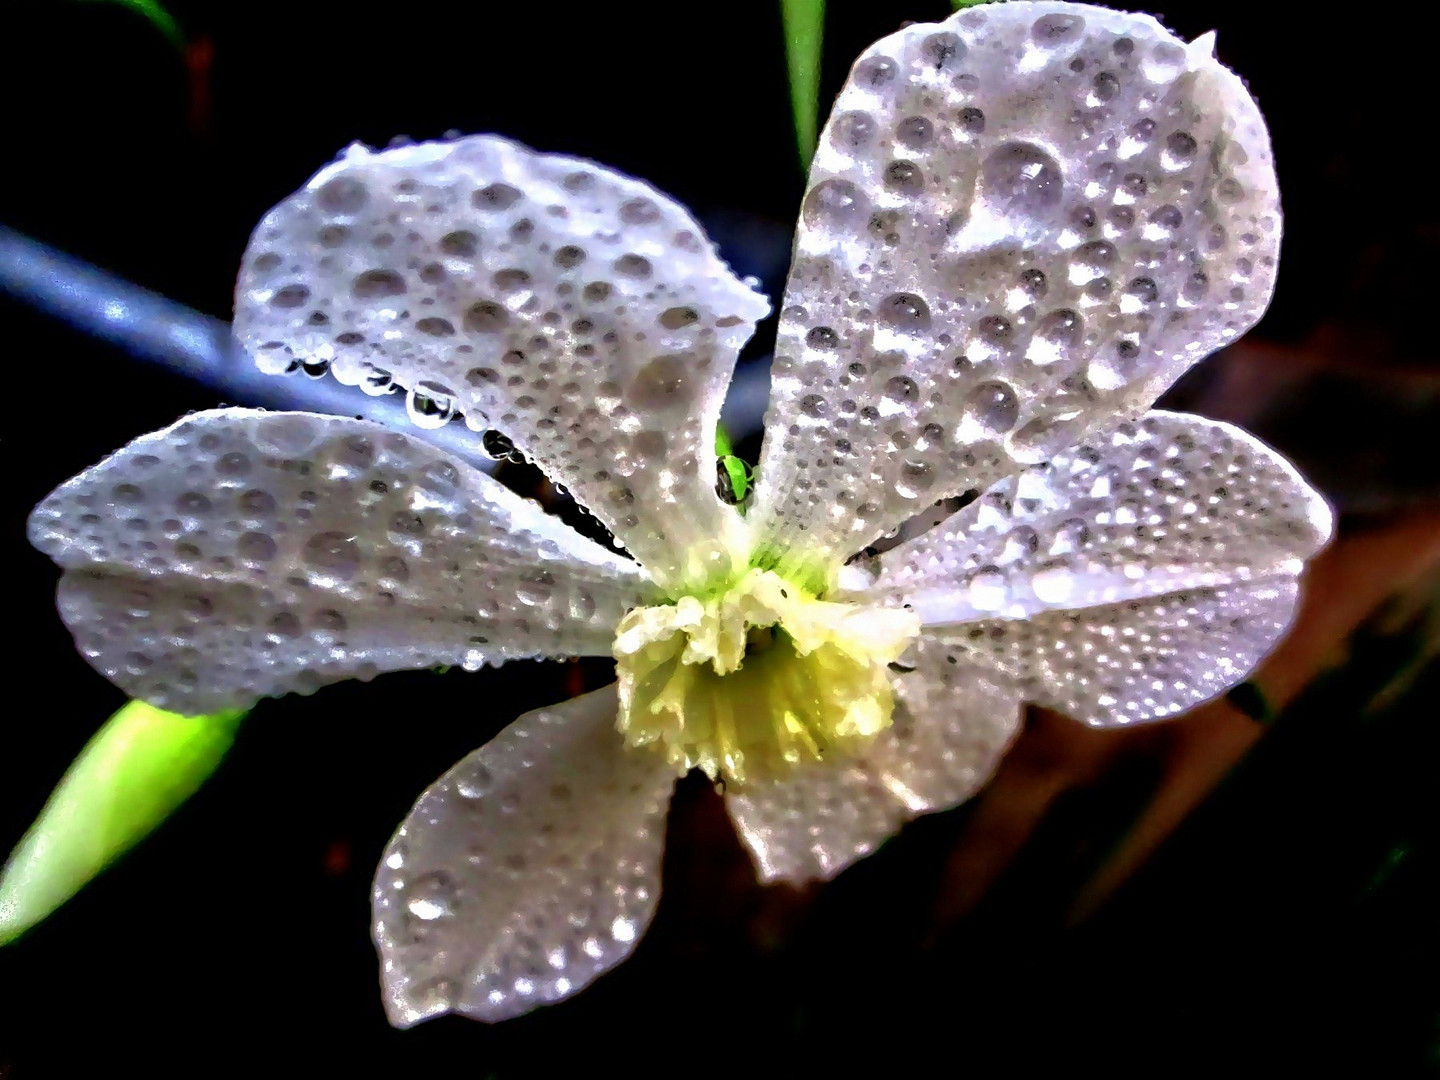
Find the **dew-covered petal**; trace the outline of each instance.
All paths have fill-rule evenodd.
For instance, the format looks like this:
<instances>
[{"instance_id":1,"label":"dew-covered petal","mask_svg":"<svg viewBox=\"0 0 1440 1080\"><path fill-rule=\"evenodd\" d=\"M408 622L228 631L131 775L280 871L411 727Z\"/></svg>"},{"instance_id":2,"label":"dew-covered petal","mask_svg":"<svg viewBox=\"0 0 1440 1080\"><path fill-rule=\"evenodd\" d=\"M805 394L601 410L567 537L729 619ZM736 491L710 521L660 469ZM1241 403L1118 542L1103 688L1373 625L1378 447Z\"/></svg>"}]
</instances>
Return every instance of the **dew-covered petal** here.
<instances>
[{"instance_id":1,"label":"dew-covered petal","mask_svg":"<svg viewBox=\"0 0 1440 1080\"><path fill-rule=\"evenodd\" d=\"M1156 410L996 485L933 530L879 557L877 578L867 585L857 563L844 573L857 599L910 605L931 633L949 642L961 662L983 663L1017 681L1028 698L1100 726L1169 716L1222 692L1243 678L1284 632L1292 616L1303 562L1327 542L1333 526L1330 508L1289 463L1252 436L1230 424Z\"/></svg>"},{"instance_id":2,"label":"dew-covered petal","mask_svg":"<svg viewBox=\"0 0 1440 1080\"><path fill-rule=\"evenodd\" d=\"M877 43L858 60L836 104L814 160L780 327L754 519L776 565L819 547L843 559L938 498L978 488L1073 444L1088 430L1140 413L1186 368L1254 324L1272 296L1281 221L1268 133L1243 82L1214 59L1210 36L1186 46L1149 17L1062 3L1004 3L964 10L942 24L913 25Z\"/></svg>"},{"instance_id":3,"label":"dew-covered petal","mask_svg":"<svg viewBox=\"0 0 1440 1080\"><path fill-rule=\"evenodd\" d=\"M1020 723L1020 694L994 671L954 660L942 643L921 639L893 670L896 701L892 724L866 751L852 759L814 764L773 782L748 785L728 794L726 801L740 836L753 855L762 881L800 881L831 877L872 851L908 821L924 813L946 809L972 796L985 783Z\"/></svg>"},{"instance_id":4,"label":"dew-covered petal","mask_svg":"<svg viewBox=\"0 0 1440 1080\"><path fill-rule=\"evenodd\" d=\"M385 851L374 886L374 936L381 954L384 1001L391 1022L403 1028L446 1011L486 1021L500 1021L571 995L628 956L651 920L658 899L665 816L676 775L660 755L630 751L615 730L616 694L612 686L559 705L526 714L488 744L463 759L422 795Z\"/></svg>"},{"instance_id":5,"label":"dew-covered petal","mask_svg":"<svg viewBox=\"0 0 1440 1080\"><path fill-rule=\"evenodd\" d=\"M728 553L712 546L737 528L736 515L715 496L714 429L737 353L769 306L765 299L731 274L697 224L679 205L646 185L583 160L542 154L492 135L371 151L357 144L268 214L251 237L237 285L235 331L267 371L327 364L342 381L382 390L394 384L409 389L412 420L426 427L444 423L458 410L474 429L497 431L575 494L663 584L705 578Z\"/></svg>"},{"instance_id":6,"label":"dew-covered petal","mask_svg":"<svg viewBox=\"0 0 1440 1080\"><path fill-rule=\"evenodd\" d=\"M1079 610L1052 610L1023 621L993 619L926 632L950 645L958 662L982 663L1016 681L1026 698L1099 728L1168 718L1226 692L1244 679L1290 627L1298 599L1298 580L1287 576L1226 586L1198 587Z\"/></svg>"},{"instance_id":7,"label":"dew-covered petal","mask_svg":"<svg viewBox=\"0 0 1440 1080\"><path fill-rule=\"evenodd\" d=\"M625 611L656 592L639 567L591 542L485 475L413 437L350 418L228 409L193 414L160 432L142 437L57 489L31 514L30 541L64 568L58 606L84 657L131 696L181 713L206 713L383 671L451 664L473 668L518 657L608 654L613 628Z\"/></svg>"}]
</instances>

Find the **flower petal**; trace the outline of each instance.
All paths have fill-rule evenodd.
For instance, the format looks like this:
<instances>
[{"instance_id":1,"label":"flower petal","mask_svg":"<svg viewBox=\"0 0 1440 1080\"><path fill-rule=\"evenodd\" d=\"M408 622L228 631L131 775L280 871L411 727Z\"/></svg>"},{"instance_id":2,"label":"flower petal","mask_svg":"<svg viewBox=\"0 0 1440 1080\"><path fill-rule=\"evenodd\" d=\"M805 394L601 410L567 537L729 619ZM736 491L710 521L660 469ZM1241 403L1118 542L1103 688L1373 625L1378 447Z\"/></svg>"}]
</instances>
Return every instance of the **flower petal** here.
<instances>
[{"instance_id":1,"label":"flower petal","mask_svg":"<svg viewBox=\"0 0 1440 1080\"><path fill-rule=\"evenodd\" d=\"M861 755L849 762L829 762L808 767L771 783L748 785L729 794L726 801L740 836L753 855L762 881L801 881L831 877L876 848L906 822L923 813L947 809L969 798L985 783L1020 723L1020 697L1014 688L985 668L952 662L944 645L921 639L903 662L914 670L894 675L896 702L893 724Z\"/></svg>"},{"instance_id":2,"label":"flower petal","mask_svg":"<svg viewBox=\"0 0 1440 1080\"><path fill-rule=\"evenodd\" d=\"M484 1021L500 1021L571 995L629 955L653 915L659 891L665 815L676 775L660 755L628 751L614 727L617 705L614 686L524 716L483 747L466 757L423 794L385 851L374 887L374 934L381 956L385 1006L392 1023L402 1028L450 1010Z\"/></svg>"},{"instance_id":3,"label":"flower petal","mask_svg":"<svg viewBox=\"0 0 1440 1080\"><path fill-rule=\"evenodd\" d=\"M638 567L583 538L486 475L413 438L363 421L307 414L230 409L193 414L161 432L145 436L63 485L36 508L30 520L30 541L66 569L58 591L61 613L87 659L129 694L174 711L199 714L248 705L261 696L312 691L324 684L383 671L456 664L472 668L517 657L608 653L613 628L624 611L655 592Z\"/></svg>"},{"instance_id":4,"label":"flower petal","mask_svg":"<svg viewBox=\"0 0 1440 1080\"><path fill-rule=\"evenodd\" d=\"M1333 526L1330 508L1282 457L1233 425L1182 414L1157 411L999 484L928 533L881 556L879 578L854 596L910 606L934 635L952 643L962 660L985 664L1017 681L1029 698L1092 724L1126 723L1171 715L1222 692L1243 678L1283 633L1292 615L1303 561L1327 542Z\"/></svg>"},{"instance_id":5,"label":"flower petal","mask_svg":"<svg viewBox=\"0 0 1440 1080\"><path fill-rule=\"evenodd\" d=\"M707 547L738 528L737 515L715 496L714 429L737 354L769 303L730 273L697 224L679 205L642 183L579 159L541 154L491 135L371 151L357 144L268 214L251 237L237 288L235 331L267 370L328 363L338 378L364 386L398 384L411 391L412 418L431 427L459 408L472 428L498 430L580 499L663 584L702 578L730 554Z\"/></svg>"},{"instance_id":6,"label":"flower petal","mask_svg":"<svg viewBox=\"0 0 1440 1080\"><path fill-rule=\"evenodd\" d=\"M968 9L939 25L913 25L877 43L859 59L836 103L813 164L781 321L753 520L775 566L797 545L844 558L938 499L989 484L1078 441L1086 430L1141 414L1182 371L1256 322L1271 297L1280 235L1278 195L1266 127L1243 82L1214 59L1209 37L1186 46L1150 17L1064 3L1010 3Z\"/></svg>"}]
</instances>

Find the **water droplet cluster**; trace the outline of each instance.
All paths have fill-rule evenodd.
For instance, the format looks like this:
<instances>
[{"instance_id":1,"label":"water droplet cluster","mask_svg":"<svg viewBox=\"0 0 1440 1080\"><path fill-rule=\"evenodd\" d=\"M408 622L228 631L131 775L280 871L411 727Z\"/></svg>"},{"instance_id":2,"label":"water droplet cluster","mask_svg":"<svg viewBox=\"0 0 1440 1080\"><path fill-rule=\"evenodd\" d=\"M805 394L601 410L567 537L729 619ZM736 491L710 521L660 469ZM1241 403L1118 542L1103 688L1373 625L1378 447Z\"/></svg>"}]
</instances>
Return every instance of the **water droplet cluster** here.
<instances>
[{"instance_id":1,"label":"water droplet cluster","mask_svg":"<svg viewBox=\"0 0 1440 1080\"><path fill-rule=\"evenodd\" d=\"M383 856L375 890L375 935L381 951L386 1002L392 1021L404 1027L441 1012L454 1011L485 1021L499 1021L568 996L629 954L651 919L659 891L664 821L675 774L653 755L628 753L613 729L616 701L613 687L520 718L487 745L464 759L422 795Z\"/></svg>"},{"instance_id":2,"label":"water droplet cluster","mask_svg":"<svg viewBox=\"0 0 1440 1080\"><path fill-rule=\"evenodd\" d=\"M1077 611L1051 611L1024 621L994 620L974 623L945 635L952 655L961 663L983 663L1013 679L1026 698L1097 727L1169 718L1231 689L1270 651L1291 623L1298 596L1296 579L1277 577L1233 586L1200 587Z\"/></svg>"},{"instance_id":3,"label":"water droplet cluster","mask_svg":"<svg viewBox=\"0 0 1440 1080\"><path fill-rule=\"evenodd\" d=\"M251 238L237 288L235 330L266 371L329 370L342 381L378 393L404 387L411 421L436 428L460 416L477 431L495 430L568 489L662 580L683 578L680 551L719 532L725 509L713 495L713 425L738 351L769 304L727 270L694 220L674 202L639 182L577 159L539 154L495 136L477 136L447 142L406 145L375 154L357 145L266 216Z\"/></svg>"},{"instance_id":4,"label":"water droplet cluster","mask_svg":"<svg viewBox=\"0 0 1440 1080\"><path fill-rule=\"evenodd\" d=\"M190 714L249 704L260 696L312 692L324 684L393 670L451 664L472 668L521 656L608 655L613 625L650 590L638 568L593 544L479 472L404 434L346 418L235 409L192 414L166 430L143 437L56 490L32 513L31 542L67 569L59 589L59 608L84 657L130 695Z\"/></svg>"},{"instance_id":5,"label":"water droplet cluster","mask_svg":"<svg viewBox=\"0 0 1440 1080\"><path fill-rule=\"evenodd\" d=\"M1268 133L1242 82L1213 59L1207 41L1185 46L1150 18L1070 5L1024 4L970 8L942 24L911 26L873 46L857 61L815 155L778 336L770 416L753 519L772 514L771 543L780 548L826 545L842 559L937 498L988 485L1019 466L1044 461L1111 417L1141 412L1181 371L1255 322L1270 297L1281 229Z\"/></svg>"},{"instance_id":6,"label":"water droplet cluster","mask_svg":"<svg viewBox=\"0 0 1440 1080\"><path fill-rule=\"evenodd\" d=\"M881 574L865 596L911 606L931 630L960 647L965 663L983 662L1015 677L1032 698L1093 722L1122 722L1170 715L1230 686L1268 648L1286 625L1302 563L1328 540L1331 511L1279 456L1249 435L1227 424L1181 414L1153 412L996 485L935 529L881 557Z\"/></svg>"}]
</instances>

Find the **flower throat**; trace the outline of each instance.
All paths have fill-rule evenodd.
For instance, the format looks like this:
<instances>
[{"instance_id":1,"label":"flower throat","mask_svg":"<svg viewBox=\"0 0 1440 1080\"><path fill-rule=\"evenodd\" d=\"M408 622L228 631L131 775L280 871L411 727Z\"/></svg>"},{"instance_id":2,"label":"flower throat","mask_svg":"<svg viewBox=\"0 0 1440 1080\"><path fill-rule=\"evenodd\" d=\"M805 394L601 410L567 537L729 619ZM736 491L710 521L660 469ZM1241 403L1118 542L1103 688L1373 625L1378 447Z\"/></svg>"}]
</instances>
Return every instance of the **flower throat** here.
<instances>
[{"instance_id":1,"label":"flower throat","mask_svg":"<svg viewBox=\"0 0 1440 1080\"><path fill-rule=\"evenodd\" d=\"M893 702L888 665L898 659L919 631L919 620L907 611L822 600L771 570L752 568L726 589L708 597L685 595L670 604L635 608L620 621L614 644L620 699L619 727L630 745L656 747L680 772L697 766L713 778L739 784L778 775L805 763L862 748L890 724Z\"/></svg>"}]
</instances>

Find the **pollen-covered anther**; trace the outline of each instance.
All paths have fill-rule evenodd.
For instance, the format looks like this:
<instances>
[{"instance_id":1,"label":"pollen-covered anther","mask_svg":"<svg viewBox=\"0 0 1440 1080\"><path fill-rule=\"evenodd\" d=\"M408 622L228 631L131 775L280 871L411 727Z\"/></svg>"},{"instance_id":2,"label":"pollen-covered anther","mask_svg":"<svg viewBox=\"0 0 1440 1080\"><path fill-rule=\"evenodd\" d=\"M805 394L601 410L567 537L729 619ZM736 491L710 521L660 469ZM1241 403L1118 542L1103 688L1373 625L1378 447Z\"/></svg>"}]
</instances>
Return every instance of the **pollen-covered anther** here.
<instances>
[{"instance_id":1,"label":"pollen-covered anther","mask_svg":"<svg viewBox=\"0 0 1440 1080\"><path fill-rule=\"evenodd\" d=\"M919 632L919 620L906 610L821 600L770 570L751 569L734 584L707 596L683 596L672 604L634 608L618 625L614 646L621 700L617 725L631 746L653 746L681 771L697 766L713 778L735 783L772 776L798 765L862 748L890 724L893 703L888 665L899 658Z\"/></svg>"}]
</instances>

